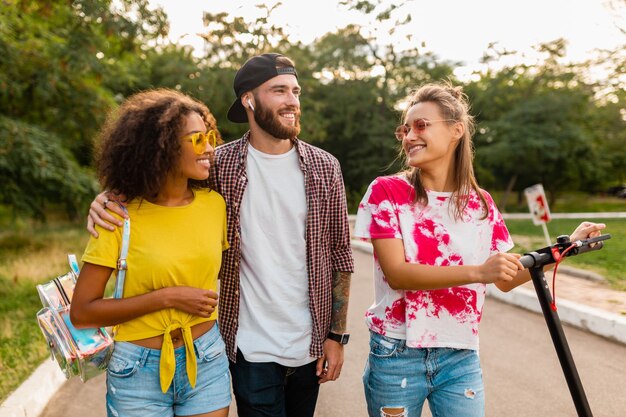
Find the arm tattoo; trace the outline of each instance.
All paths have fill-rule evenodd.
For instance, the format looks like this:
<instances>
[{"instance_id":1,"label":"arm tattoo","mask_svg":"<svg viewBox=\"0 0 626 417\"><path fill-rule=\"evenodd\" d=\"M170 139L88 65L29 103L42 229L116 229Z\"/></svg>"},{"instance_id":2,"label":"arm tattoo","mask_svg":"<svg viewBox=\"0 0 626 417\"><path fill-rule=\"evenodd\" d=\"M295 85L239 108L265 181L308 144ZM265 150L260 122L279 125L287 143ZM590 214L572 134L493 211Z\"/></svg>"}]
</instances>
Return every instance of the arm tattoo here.
<instances>
[{"instance_id":1,"label":"arm tattoo","mask_svg":"<svg viewBox=\"0 0 626 417\"><path fill-rule=\"evenodd\" d=\"M332 304L331 325L331 331L338 334L345 333L347 329L347 323L348 303L350 288L351 272L333 272Z\"/></svg>"}]
</instances>

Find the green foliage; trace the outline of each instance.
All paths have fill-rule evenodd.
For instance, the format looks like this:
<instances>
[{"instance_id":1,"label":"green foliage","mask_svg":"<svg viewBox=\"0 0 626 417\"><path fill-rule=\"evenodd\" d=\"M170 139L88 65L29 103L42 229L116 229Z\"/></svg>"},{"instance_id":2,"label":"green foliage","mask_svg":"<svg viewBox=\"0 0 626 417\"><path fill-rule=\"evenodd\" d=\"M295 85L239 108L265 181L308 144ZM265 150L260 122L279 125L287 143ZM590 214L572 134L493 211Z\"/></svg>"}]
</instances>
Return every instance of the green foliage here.
<instances>
[{"instance_id":1,"label":"green foliage","mask_svg":"<svg viewBox=\"0 0 626 417\"><path fill-rule=\"evenodd\" d=\"M226 13L204 13L203 19L206 30L201 36L205 41L205 63L212 67L228 67L236 69L249 58L255 55L268 52L279 51L287 55L289 49L301 47L299 43L290 41L282 27L272 23L270 17L272 12L282 4L278 2L270 6L262 3L255 6L265 12L265 16L259 17L252 21L247 21L241 16L231 16Z\"/></svg>"},{"instance_id":2,"label":"green foliage","mask_svg":"<svg viewBox=\"0 0 626 417\"><path fill-rule=\"evenodd\" d=\"M600 171L601 184L584 184L586 189L596 191L606 188L606 183L626 183L626 177L626 136L626 124L624 110L626 99L626 92L622 92L620 100L616 95L614 100L598 100L593 103L587 117L582 122L589 134L590 139L599 158L597 167Z\"/></svg>"},{"instance_id":3,"label":"green foliage","mask_svg":"<svg viewBox=\"0 0 626 417\"><path fill-rule=\"evenodd\" d=\"M552 206L563 192L575 190L599 191L609 182L623 178L626 149L623 144L626 121L618 108L620 101L619 95L612 94L610 100L598 98L599 86L586 81L586 64L563 64L559 61L564 54L566 45L561 39L553 42L539 45L538 50L545 54L545 60L533 66L521 64L507 67L497 71L491 70L481 75L480 79L467 85L467 90L473 104L473 113L477 114L478 130L475 136L477 171L482 184L490 188L521 192L524 188L536 183L543 183ZM497 60L512 53L508 51L498 51L493 45L484 60Z\"/></svg>"},{"instance_id":4,"label":"green foliage","mask_svg":"<svg viewBox=\"0 0 626 417\"><path fill-rule=\"evenodd\" d=\"M479 151L485 165L508 178L514 175L518 177L517 187L524 188L538 182L543 184L546 192L552 195L551 202L555 200L554 196L559 192L578 189L582 179L590 180L594 173L593 164L595 160L592 144L586 137L580 125L576 123L586 104L573 94L565 94L559 91L554 91L549 94L537 95L517 104L503 117L492 123L485 123L484 128L489 130ZM515 159L518 164L510 164Z\"/></svg>"},{"instance_id":5,"label":"green foliage","mask_svg":"<svg viewBox=\"0 0 626 417\"><path fill-rule=\"evenodd\" d=\"M341 161L350 206L356 206L360 200L367 185L377 176L399 171L399 164L391 165L398 153L397 147L398 143L393 134L397 120L394 110L380 106L375 78L365 81L337 80L318 87L311 94L310 99L319 104L314 116L320 118L320 123L315 124L309 135L304 137L311 142L329 151ZM366 83L369 88L362 88Z\"/></svg>"},{"instance_id":6,"label":"green foliage","mask_svg":"<svg viewBox=\"0 0 626 417\"><path fill-rule=\"evenodd\" d=\"M109 87L124 85L123 92L136 83L141 51L145 43L164 34L166 27L165 17L162 11L149 9L147 0L135 1L85 0L68 2L16 0L0 1L1 22L0 27L0 68L0 113L58 134L63 141L63 146L72 152L81 165L89 165L91 161L91 142L113 102L117 91Z\"/></svg>"},{"instance_id":7,"label":"green foliage","mask_svg":"<svg viewBox=\"0 0 626 417\"><path fill-rule=\"evenodd\" d=\"M148 51L145 63L150 70L144 79L146 83L145 88L163 87L175 89L190 95L207 104L210 110L217 119L219 129L224 139L228 140L240 137L247 129L247 125L229 123L226 116L229 108L235 98L231 85L235 75L235 70L231 68L207 67L205 60L195 57L189 48L172 45L166 45L158 50Z\"/></svg>"},{"instance_id":8,"label":"green foliage","mask_svg":"<svg viewBox=\"0 0 626 417\"><path fill-rule=\"evenodd\" d=\"M11 206L16 215L43 217L46 203L63 204L71 218L84 211L85 204L97 189L87 167L92 164L92 141L110 108L114 106L119 94L128 95L143 77L142 51L147 43L166 34L167 22L161 9L152 10L147 0L134 1L86 0L68 2L16 0L0 1L0 56L0 112L3 116L0 122L0 202Z\"/></svg>"},{"instance_id":9,"label":"green foliage","mask_svg":"<svg viewBox=\"0 0 626 417\"><path fill-rule=\"evenodd\" d=\"M425 51L425 44L420 44L408 49L400 49L395 41L389 41L390 37L403 38L411 42L416 35L414 26L410 25L413 17L404 8L407 2L403 0L378 1L344 0L339 3L351 10L359 11L371 19L366 25L350 25L334 34L328 34L318 43L314 45L316 56L320 50L324 57L324 51L328 51L328 64L324 69L332 71L334 67L340 70L339 75L343 78L351 72L355 74L351 79L376 79L381 106L393 108L413 90L419 85L429 81L448 79L454 79L453 66L457 64L440 60L431 52ZM361 67L357 69L349 68L346 64L360 63Z\"/></svg>"},{"instance_id":10,"label":"green foliage","mask_svg":"<svg viewBox=\"0 0 626 417\"><path fill-rule=\"evenodd\" d=\"M399 49L398 42L389 41L389 35L413 41L419 34L404 0L342 0L339 6L361 13L369 21L362 25L351 24L320 37L308 46L294 41L273 15L282 3L258 4L259 16L252 19L220 13L204 12L203 53L165 41L169 22L161 9L151 9L148 0L82 0L69 2L9 0L0 3L0 112L14 122L57 136L52 141L71 153L81 167L92 164L92 142L108 111L135 91L166 86L190 94L206 103L218 120L220 130L226 141L241 137L248 125L228 122L225 114L235 97L231 88L235 72L250 55L278 50L296 61L302 88L302 138L335 154L342 165L351 208L373 177L400 170L393 133L405 96L424 82L448 79L464 86L470 97L479 127L476 137L476 171L481 185L491 190L506 190L505 195L518 194L528 185L543 182L553 206L564 190L602 191L608 184L626 181L626 124L623 112L626 95L623 82L625 48L599 52L594 60L577 64L563 64L567 44L562 39L536 46L543 57L537 64L500 66L499 62L517 52L502 50L495 43L485 52L484 63L495 64L484 72L475 74L472 82L460 83L452 74L458 63L443 61L416 41L407 49ZM41 197L4 197L16 191L15 179L1 186L2 201L20 211L27 205L41 205ZM599 67L612 74L605 82L589 81L588 68ZM38 192L51 201L68 205L61 193ZM3 162L16 170L17 162Z\"/></svg>"},{"instance_id":11,"label":"green foliage","mask_svg":"<svg viewBox=\"0 0 626 417\"><path fill-rule=\"evenodd\" d=\"M316 71L320 73L319 77L323 79L332 79L336 80L347 79L356 80L369 78L372 65L372 59L370 51L371 46L367 39L362 36L359 25L349 25L333 33L329 33L320 38L314 45L315 55L315 60L313 64Z\"/></svg>"},{"instance_id":12,"label":"green foliage","mask_svg":"<svg viewBox=\"0 0 626 417\"><path fill-rule=\"evenodd\" d=\"M338 158L342 165L349 207L353 208L357 206L367 186L375 177L396 172L402 167L398 156L398 145L393 133L400 117L396 107L414 87L422 83L442 78L452 78L452 67L447 63L439 63L432 54L422 54L418 48L399 51L393 43L382 41L377 29L389 28L391 34L410 22L410 16L396 17L403 3L346 2L342 5L373 15L376 23L367 27L356 25L350 25L322 37L311 46L312 59L311 64L315 80L305 88L302 103L304 109L311 103L313 110L303 114L303 137L327 150ZM310 128L311 118L315 123Z\"/></svg>"},{"instance_id":13,"label":"green foliage","mask_svg":"<svg viewBox=\"0 0 626 417\"><path fill-rule=\"evenodd\" d=\"M74 218L80 213L84 213L87 206L97 189L93 176L87 169L81 167L74 161L73 157L62 145L62 140L55 135L31 125L0 116L0 184L0 203L12 206L15 215L29 214L45 220L45 208L48 203L63 204L69 217Z\"/></svg>"}]
</instances>

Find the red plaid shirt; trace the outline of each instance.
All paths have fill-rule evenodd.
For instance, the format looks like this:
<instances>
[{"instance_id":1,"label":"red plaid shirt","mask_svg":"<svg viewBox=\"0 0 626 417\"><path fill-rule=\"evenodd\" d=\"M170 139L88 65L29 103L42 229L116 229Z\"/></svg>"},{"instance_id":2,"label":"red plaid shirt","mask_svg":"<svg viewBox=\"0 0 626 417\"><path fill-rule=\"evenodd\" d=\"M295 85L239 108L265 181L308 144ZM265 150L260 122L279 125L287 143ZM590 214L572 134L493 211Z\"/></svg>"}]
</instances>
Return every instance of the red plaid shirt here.
<instances>
[{"instance_id":1,"label":"red plaid shirt","mask_svg":"<svg viewBox=\"0 0 626 417\"><path fill-rule=\"evenodd\" d=\"M350 242L345 191L339 161L329 153L295 138L294 143L299 154L300 164L304 177L308 211L306 230L307 254L307 267L309 283L309 306L312 318L312 342L309 353L313 357L322 357L322 345L330 329L332 302L332 280L334 272L353 272L354 264ZM240 207L248 181L246 170L249 136L249 131L240 139L216 148L214 167L211 172L212 186L219 191L226 201L228 220L228 241L231 247L224 252L220 276L219 323L229 359L235 362L236 350L236 335L239 327L241 238L240 233Z\"/></svg>"}]
</instances>

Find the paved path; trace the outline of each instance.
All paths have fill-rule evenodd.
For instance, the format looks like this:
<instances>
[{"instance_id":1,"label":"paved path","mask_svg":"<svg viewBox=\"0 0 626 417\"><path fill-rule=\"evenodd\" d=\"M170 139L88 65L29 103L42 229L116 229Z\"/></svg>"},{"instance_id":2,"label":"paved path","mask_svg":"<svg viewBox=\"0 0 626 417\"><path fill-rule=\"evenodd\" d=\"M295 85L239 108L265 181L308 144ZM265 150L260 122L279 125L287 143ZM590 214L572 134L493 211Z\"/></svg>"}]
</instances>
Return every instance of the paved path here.
<instances>
[{"instance_id":1,"label":"paved path","mask_svg":"<svg viewBox=\"0 0 626 417\"><path fill-rule=\"evenodd\" d=\"M567 417L576 415L574 407L542 315L517 308L489 298L485 306L481 332L481 354L487 398L487 417L532 417L536 416ZM353 417L367 416L361 382L361 376L368 350L368 334L363 322L363 313L372 301L372 256L356 250L355 254L357 270L353 278L349 311L349 328L353 336L345 351L346 362L340 380L322 386L316 417L340 416ZM624 389L626 385L626 346L565 326L565 332L592 410L596 416L624 416L626 408ZM100 377L84 384L77 379L69 380L51 400L41 417L104 417L104 379ZM230 416L237 416L234 404ZM425 410L422 416L430 416L429 410Z\"/></svg>"},{"instance_id":2,"label":"paved path","mask_svg":"<svg viewBox=\"0 0 626 417\"><path fill-rule=\"evenodd\" d=\"M567 417L575 416L576 412L543 316L489 298L486 303L481 328L481 359L486 390L486 417L534 417L538 416ZM357 270L352 282L349 323L353 338L346 348L346 362L340 381L322 387L316 417L341 416L353 417L367 416L361 381L363 367L367 357L368 336L363 324L363 312L371 303L373 291L371 276L372 266L372 257L355 250ZM626 346L612 342L571 327L565 326L565 332L592 411L595 416L617 417L626 415ZM426 406L422 416L432 416ZM560 288L567 286L563 282Z\"/></svg>"}]
</instances>

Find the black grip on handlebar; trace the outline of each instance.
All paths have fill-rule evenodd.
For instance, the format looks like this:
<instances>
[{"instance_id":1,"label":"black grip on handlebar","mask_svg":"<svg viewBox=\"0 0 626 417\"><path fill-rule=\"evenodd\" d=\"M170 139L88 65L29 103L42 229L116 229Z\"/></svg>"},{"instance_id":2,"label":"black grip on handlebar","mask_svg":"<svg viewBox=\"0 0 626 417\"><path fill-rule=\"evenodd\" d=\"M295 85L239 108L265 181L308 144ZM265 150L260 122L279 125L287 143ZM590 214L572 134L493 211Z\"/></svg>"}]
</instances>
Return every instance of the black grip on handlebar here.
<instances>
[{"instance_id":1,"label":"black grip on handlebar","mask_svg":"<svg viewBox=\"0 0 626 417\"><path fill-rule=\"evenodd\" d=\"M611 238L611 234L605 234L595 237L586 239L582 241L585 244L582 246L587 246L593 243L594 243L606 240Z\"/></svg>"},{"instance_id":2,"label":"black grip on handlebar","mask_svg":"<svg viewBox=\"0 0 626 417\"><path fill-rule=\"evenodd\" d=\"M519 260L526 269L531 268L537 265L544 265L550 261L551 255L547 253L530 252L521 257Z\"/></svg>"}]
</instances>

